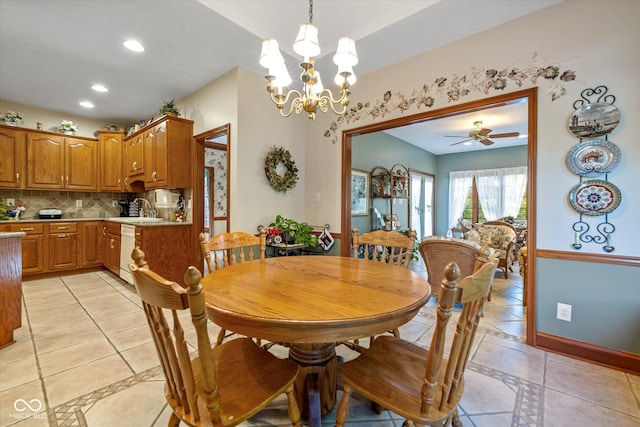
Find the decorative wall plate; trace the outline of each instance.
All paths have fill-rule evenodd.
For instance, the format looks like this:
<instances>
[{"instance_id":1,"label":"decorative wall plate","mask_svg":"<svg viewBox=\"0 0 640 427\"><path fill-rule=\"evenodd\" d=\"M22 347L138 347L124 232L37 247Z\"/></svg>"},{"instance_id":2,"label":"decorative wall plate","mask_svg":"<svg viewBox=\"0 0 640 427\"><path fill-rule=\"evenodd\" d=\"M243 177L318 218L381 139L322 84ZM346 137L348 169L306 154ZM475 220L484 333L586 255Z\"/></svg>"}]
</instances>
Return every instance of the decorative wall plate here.
<instances>
[{"instance_id":1,"label":"decorative wall plate","mask_svg":"<svg viewBox=\"0 0 640 427\"><path fill-rule=\"evenodd\" d=\"M591 103L582 106L574 112L569 120L569 128L577 137L584 138L593 138L605 135L611 132L620 123L620 114L617 108L611 104L607 103Z\"/></svg>"},{"instance_id":2,"label":"decorative wall plate","mask_svg":"<svg viewBox=\"0 0 640 427\"><path fill-rule=\"evenodd\" d=\"M571 149L567 156L567 161L568 165L573 172L579 175L587 177L595 177L605 173L609 173L618 166L621 158L621 153L618 147L614 143L601 139L593 139L578 144Z\"/></svg>"},{"instance_id":3,"label":"decorative wall plate","mask_svg":"<svg viewBox=\"0 0 640 427\"><path fill-rule=\"evenodd\" d=\"M610 182L602 180L588 180L580 183L573 187L570 193L569 198L570 204L578 213L593 216L597 216L607 214L612 212L619 206L621 199L621 194L618 188Z\"/></svg>"}]
</instances>

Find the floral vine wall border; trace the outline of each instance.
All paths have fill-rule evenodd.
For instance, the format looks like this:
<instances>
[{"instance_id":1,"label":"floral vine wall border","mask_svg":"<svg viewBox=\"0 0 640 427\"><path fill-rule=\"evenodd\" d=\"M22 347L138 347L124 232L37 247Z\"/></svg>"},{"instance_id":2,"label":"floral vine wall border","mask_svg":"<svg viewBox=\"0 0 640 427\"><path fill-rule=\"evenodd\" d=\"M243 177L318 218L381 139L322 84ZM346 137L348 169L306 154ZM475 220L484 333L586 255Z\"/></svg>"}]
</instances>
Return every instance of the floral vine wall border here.
<instances>
[{"instance_id":1,"label":"floral vine wall border","mask_svg":"<svg viewBox=\"0 0 640 427\"><path fill-rule=\"evenodd\" d=\"M413 107L419 109L423 106L431 109L438 100L446 99L450 102L457 101L474 91L481 92L488 95L491 90L499 91L505 90L510 82L520 87L528 80L535 86L539 77L552 82L547 92L554 101L565 95L566 91L560 82L570 82L575 80L576 76L573 70L560 71L560 67L553 65L541 66L542 60L538 54L534 53L533 58L533 65L523 69L504 67L500 72L495 68L486 68L480 69L473 66L469 75L458 76L454 74L452 78L442 77L437 78L431 85L424 84L420 89L413 89L408 96L399 92L393 93L389 89L383 94L382 99L377 98L374 102L358 103L336 119L324 133L324 137L330 139L334 145L338 139L337 130L342 123L350 123L366 118L375 120L398 110L403 113Z\"/></svg>"}]
</instances>

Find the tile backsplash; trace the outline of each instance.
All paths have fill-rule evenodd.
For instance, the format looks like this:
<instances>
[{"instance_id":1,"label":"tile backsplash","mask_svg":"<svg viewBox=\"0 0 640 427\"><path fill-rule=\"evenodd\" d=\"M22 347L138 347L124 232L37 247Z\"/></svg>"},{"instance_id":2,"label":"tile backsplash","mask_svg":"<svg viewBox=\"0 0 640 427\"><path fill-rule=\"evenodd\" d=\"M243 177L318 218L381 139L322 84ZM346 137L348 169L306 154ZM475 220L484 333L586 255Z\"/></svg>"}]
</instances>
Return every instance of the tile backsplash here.
<instances>
[{"instance_id":1,"label":"tile backsplash","mask_svg":"<svg viewBox=\"0 0 640 427\"><path fill-rule=\"evenodd\" d=\"M52 208L62 210L62 219L81 218L107 218L120 216L119 206L113 207L112 202L122 200L132 200L139 196L153 203L153 198L151 192L138 194L130 193L106 193L34 190L0 190L0 203L7 204L7 198L14 198L16 205L22 203L26 209L20 219L38 219L38 212L42 209ZM169 221L172 220L172 215L175 209L165 208L157 210L157 216ZM192 195L192 189L182 189L181 193L185 199L185 205L189 208ZM191 222L191 209L186 209L184 221ZM82 207L77 207L77 201L81 201Z\"/></svg>"},{"instance_id":2,"label":"tile backsplash","mask_svg":"<svg viewBox=\"0 0 640 427\"><path fill-rule=\"evenodd\" d=\"M52 191L28 190L0 190L0 203L7 204L7 198L14 198L16 204L23 203L25 210L20 219L37 219L39 210L48 208L61 209L63 214L62 218L106 218L119 216L119 207L112 207L112 201L128 198L124 195L119 193L102 193L80 192ZM79 199L82 203L82 207L77 207L76 203Z\"/></svg>"}]
</instances>

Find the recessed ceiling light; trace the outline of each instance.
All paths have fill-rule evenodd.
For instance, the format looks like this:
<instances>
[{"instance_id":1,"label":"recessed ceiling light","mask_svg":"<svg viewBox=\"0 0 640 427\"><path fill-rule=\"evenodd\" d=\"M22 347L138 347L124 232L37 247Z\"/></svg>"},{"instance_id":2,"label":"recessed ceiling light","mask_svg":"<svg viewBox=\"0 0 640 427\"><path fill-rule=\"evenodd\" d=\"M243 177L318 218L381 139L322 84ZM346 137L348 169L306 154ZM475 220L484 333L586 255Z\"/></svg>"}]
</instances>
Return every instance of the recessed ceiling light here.
<instances>
[{"instance_id":1,"label":"recessed ceiling light","mask_svg":"<svg viewBox=\"0 0 640 427\"><path fill-rule=\"evenodd\" d=\"M94 104L88 101L83 101L79 103L79 105L85 108L94 108Z\"/></svg>"},{"instance_id":2,"label":"recessed ceiling light","mask_svg":"<svg viewBox=\"0 0 640 427\"><path fill-rule=\"evenodd\" d=\"M108 92L108 90L104 85L100 84L96 84L90 87L97 92Z\"/></svg>"},{"instance_id":3,"label":"recessed ceiling light","mask_svg":"<svg viewBox=\"0 0 640 427\"><path fill-rule=\"evenodd\" d=\"M123 44L126 48L132 51L137 52L143 52L144 48L138 41L134 40L128 40L123 43Z\"/></svg>"}]
</instances>

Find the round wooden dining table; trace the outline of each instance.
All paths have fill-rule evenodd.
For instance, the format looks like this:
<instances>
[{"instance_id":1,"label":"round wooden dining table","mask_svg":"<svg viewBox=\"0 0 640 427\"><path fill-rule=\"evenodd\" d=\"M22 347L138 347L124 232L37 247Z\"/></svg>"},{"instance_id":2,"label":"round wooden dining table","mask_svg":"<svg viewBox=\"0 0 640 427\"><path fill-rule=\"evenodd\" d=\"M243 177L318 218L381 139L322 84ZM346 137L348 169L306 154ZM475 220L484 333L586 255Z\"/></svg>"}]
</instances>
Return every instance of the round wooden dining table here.
<instances>
[{"instance_id":1,"label":"round wooden dining table","mask_svg":"<svg viewBox=\"0 0 640 427\"><path fill-rule=\"evenodd\" d=\"M366 337L394 329L410 321L426 303L430 296L430 287L425 279L407 268L354 258L330 256L294 256L269 258L230 266L208 274L201 280L209 319L221 327L248 336L289 345L289 357L300 365L301 369L296 386L298 403L304 415L309 417L312 425L319 425L320 416L329 413L335 404L337 385L337 361L335 347L337 342Z\"/></svg>"}]
</instances>

